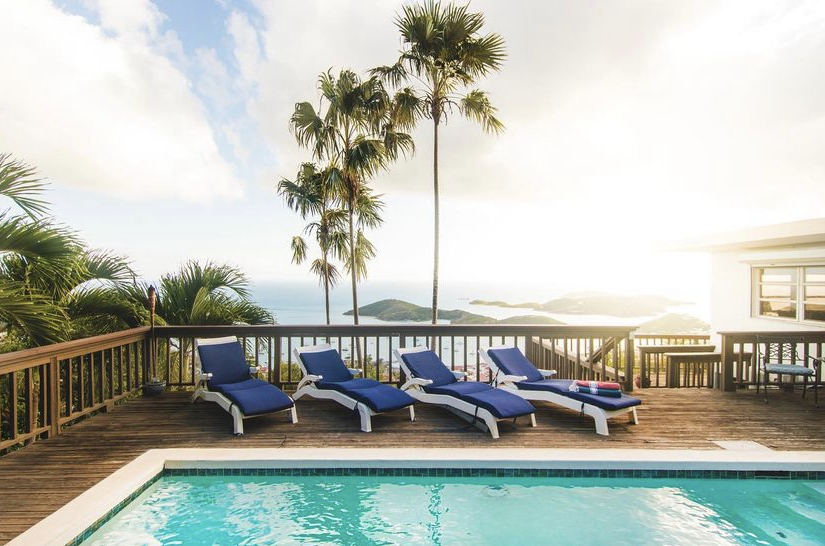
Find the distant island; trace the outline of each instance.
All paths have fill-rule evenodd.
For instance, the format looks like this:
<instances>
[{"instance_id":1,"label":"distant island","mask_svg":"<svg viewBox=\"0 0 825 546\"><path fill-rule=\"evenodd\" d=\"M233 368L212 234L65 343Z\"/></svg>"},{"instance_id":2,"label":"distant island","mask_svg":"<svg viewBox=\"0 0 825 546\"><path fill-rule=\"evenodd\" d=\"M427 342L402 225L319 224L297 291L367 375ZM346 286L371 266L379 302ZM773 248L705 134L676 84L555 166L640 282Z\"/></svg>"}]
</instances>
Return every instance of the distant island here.
<instances>
[{"instance_id":1,"label":"distant island","mask_svg":"<svg viewBox=\"0 0 825 546\"><path fill-rule=\"evenodd\" d=\"M646 322L640 325L636 333L648 333L669 334L688 333L693 334L710 333L710 325L698 318L693 316L681 314L670 313Z\"/></svg>"},{"instance_id":2,"label":"distant island","mask_svg":"<svg viewBox=\"0 0 825 546\"><path fill-rule=\"evenodd\" d=\"M396 299L385 299L360 307L358 312L362 316L373 317L385 322L428 322L431 317L431 309ZM461 310L439 310L438 318L442 320L449 320L451 324L497 324L564 325L565 323L546 316L536 315L521 315L498 320L492 317L476 314ZM694 316L671 313L650 320L639 325L637 333L707 333L710 329L709 324ZM353 315L352 310L348 310L345 315Z\"/></svg>"},{"instance_id":3,"label":"distant island","mask_svg":"<svg viewBox=\"0 0 825 546\"><path fill-rule=\"evenodd\" d=\"M373 317L383 321L392 322L404 322L408 321L423 322L431 320L431 309L396 299L385 299L358 308L360 315ZM442 320L449 320L451 324L538 324L551 325L565 323L548 317L531 315L511 317L499 320L494 318L461 310L438 310L438 318ZM344 315L352 315L354 311L348 310Z\"/></svg>"},{"instance_id":4,"label":"distant island","mask_svg":"<svg viewBox=\"0 0 825 546\"><path fill-rule=\"evenodd\" d=\"M500 301L492 301L476 299L470 301L470 305L491 306L507 308L524 308L551 313L585 315L605 315L621 317L628 317L654 315L665 312L669 307L686 303L661 296L651 295L623 296L594 292L581 292L568 294L542 304L536 303L518 303L514 304Z\"/></svg>"}]
</instances>

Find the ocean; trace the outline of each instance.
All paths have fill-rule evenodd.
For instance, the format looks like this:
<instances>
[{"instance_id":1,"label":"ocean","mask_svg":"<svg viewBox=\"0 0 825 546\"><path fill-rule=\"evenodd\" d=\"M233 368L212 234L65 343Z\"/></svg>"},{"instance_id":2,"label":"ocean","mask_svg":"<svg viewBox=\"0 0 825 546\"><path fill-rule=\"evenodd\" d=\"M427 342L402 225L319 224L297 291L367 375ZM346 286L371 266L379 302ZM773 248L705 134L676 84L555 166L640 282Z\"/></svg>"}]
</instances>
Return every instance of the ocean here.
<instances>
[{"instance_id":1,"label":"ocean","mask_svg":"<svg viewBox=\"0 0 825 546\"><path fill-rule=\"evenodd\" d=\"M523 315L540 315L553 318L568 324L585 325L638 325L656 316L622 317L599 315L572 315L540 312L529 309L504 308L469 304L474 299L504 301L510 303L534 302L543 303L566 294L565 291L554 289L542 284L510 283L444 282L439 289L439 308L446 310L458 309L499 319ZM316 283L309 281L286 281L282 282L258 282L252 286L252 297L254 301L272 312L278 324L303 324L312 325L325 323L323 288ZM431 284L427 282L402 282L368 281L359 286L358 297L360 306L391 298L398 299L425 307L431 306ZM330 298L331 320L332 324L352 324L352 317L343 314L352 308L350 287L348 283L342 283L332 290ZM710 318L707 306L700 303L690 303L669 308L667 312L691 315L706 321ZM384 322L371 317L361 316L361 324L379 324Z\"/></svg>"}]
</instances>

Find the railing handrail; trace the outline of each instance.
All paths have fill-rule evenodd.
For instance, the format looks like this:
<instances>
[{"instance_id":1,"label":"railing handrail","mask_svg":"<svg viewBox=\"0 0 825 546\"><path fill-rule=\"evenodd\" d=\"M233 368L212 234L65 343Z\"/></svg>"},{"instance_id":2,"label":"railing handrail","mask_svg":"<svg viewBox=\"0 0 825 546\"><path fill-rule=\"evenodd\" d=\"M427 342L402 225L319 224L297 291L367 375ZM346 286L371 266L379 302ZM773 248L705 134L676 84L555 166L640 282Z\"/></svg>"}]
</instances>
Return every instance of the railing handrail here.
<instances>
[{"instance_id":1,"label":"railing handrail","mask_svg":"<svg viewBox=\"0 0 825 546\"><path fill-rule=\"evenodd\" d=\"M345 324L341 325L227 325L205 326L157 326L154 331L158 337L171 337L200 335L231 335L241 331L249 337L274 335L298 337L321 337L327 334L332 334L336 337L363 337L389 333L405 335L411 337L428 335L434 332L454 332L457 338L464 335L517 336L533 335L549 337L571 337L585 335L595 332L612 335L627 335L635 330L636 326L607 326L492 324L469 325L423 324Z\"/></svg>"},{"instance_id":2,"label":"railing handrail","mask_svg":"<svg viewBox=\"0 0 825 546\"><path fill-rule=\"evenodd\" d=\"M148 335L151 329L148 325L117 332L43 346L8 353L0 354L0 373L6 373L16 368L43 361L55 357L63 359L74 354L92 352L88 349L101 345L101 349L120 344L132 339L136 340L144 338Z\"/></svg>"},{"instance_id":3,"label":"railing handrail","mask_svg":"<svg viewBox=\"0 0 825 546\"><path fill-rule=\"evenodd\" d=\"M820 330L802 331L719 331L718 335L735 338L753 339L757 337L762 338L789 339L805 337L821 337L825 338L825 329Z\"/></svg>"}]
</instances>

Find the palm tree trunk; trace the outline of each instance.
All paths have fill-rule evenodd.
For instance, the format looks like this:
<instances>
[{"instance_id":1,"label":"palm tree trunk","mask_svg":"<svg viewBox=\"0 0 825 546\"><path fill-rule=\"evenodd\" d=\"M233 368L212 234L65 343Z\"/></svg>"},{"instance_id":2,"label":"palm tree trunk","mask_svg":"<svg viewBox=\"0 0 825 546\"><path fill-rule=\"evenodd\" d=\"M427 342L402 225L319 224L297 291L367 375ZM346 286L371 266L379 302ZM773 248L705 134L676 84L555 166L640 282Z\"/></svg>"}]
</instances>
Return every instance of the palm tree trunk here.
<instances>
[{"instance_id":1,"label":"palm tree trunk","mask_svg":"<svg viewBox=\"0 0 825 546\"><path fill-rule=\"evenodd\" d=\"M327 259L327 253L328 252L324 251L324 282L325 304L326 324L330 325L330 312L329 289L329 280L328 269L329 265Z\"/></svg>"},{"instance_id":2,"label":"palm tree trunk","mask_svg":"<svg viewBox=\"0 0 825 546\"><path fill-rule=\"evenodd\" d=\"M349 222L349 253L353 310L353 318L355 326L359 324L359 314L357 294L357 277L355 263L354 226L354 203L350 197L348 220ZM359 365L362 363L362 355L360 341L360 337L352 340L355 346L356 359Z\"/></svg>"},{"instance_id":3,"label":"palm tree trunk","mask_svg":"<svg viewBox=\"0 0 825 546\"><path fill-rule=\"evenodd\" d=\"M439 203L438 161L438 116L433 116L434 128L433 159L433 177L434 199L434 237L433 280L432 305L432 325L437 324L438 312L439 263L439 243L440 239L439 232L439 220L440 216Z\"/></svg>"}]
</instances>

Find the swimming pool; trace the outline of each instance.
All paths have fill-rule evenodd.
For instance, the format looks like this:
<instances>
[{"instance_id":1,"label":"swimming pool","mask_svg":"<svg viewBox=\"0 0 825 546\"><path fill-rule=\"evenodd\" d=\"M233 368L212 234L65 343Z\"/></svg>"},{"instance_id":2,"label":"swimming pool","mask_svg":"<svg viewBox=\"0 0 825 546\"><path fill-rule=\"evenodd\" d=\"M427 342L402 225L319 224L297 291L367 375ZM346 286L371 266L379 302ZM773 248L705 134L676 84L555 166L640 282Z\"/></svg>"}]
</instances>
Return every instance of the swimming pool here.
<instances>
[{"instance_id":1,"label":"swimming pool","mask_svg":"<svg viewBox=\"0 0 825 546\"><path fill-rule=\"evenodd\" d=\"M178 475L168 472L82 544L86 546L166 544L243 544L452 545L542 545L627 544L744 545L771 544L817 545L825 543L825 492L820 483L797 480L557 477L495 476L495 472L477 470L464 477L447 476L435 469L399 470L385 469L380 476L369 476L369 472L341 470L307 473L285 470L268 477L263 469L248 469L243 476L216 469L211 476Z\"/></svg>"},{"instance_id":2,"label":"swimming pool","mask_svg":"<svg viewBox=\"0 0 825 546\"><path fill-rule=\"evenodd\" d=\"M745 482L760 482L804 488L804 505L822 509L815 501L825 485L825 451L775 451L741 442L719 443L722 450L689 450L493 448L476 449L430 448L408 449L304 449L300 448L190 449L154 449L144 453L14 539L8 546L63 546L80 544L113 518L125 518L129 512L121 509L176 480L181 488L189 478L232 477L236 483L230 488L264 488L274 478L275 487L301 488L303 484L333 483L342 491L353 492L351 479L369 478L366 489L381 494L352 492L353 497L394 498L387 491L404 491L403 499L424 498L413 491L413 486L428 488L435 483L454 493L454 485L481 486L490 499L501 497L505 503L519 497L522 490L537 492L536 486L547 485L566 492L561 499L541 501L541 511L553 505L552 514L535 519L523 516L540 510L536 501L512 514L503 512L504 505L496 506L492 514L476 509L472 520L485 529L490 526L507 531L540 522L545 531L558 522L581 536L575 543L584 545L595 532L622 526L624 518L604 520L593 528L593 515L613 516L622 505L632 504L595 495L578 514L590 513L584 528L558 510L567 504L568 486L577 484L587 491L612 491L618 480L642 480L627 490L645 493L656 480L686 480L690 486L708 478ZM232 507L226 517L196 517L200 526L216 522L230 530L235 518L244 529L257 512L239 517ZM265 520L283 520L268 509L278 494L241 495L269 515ZM369 510L360 505L346 508L348 514L384 515L390 505L383 502ZM800 531L776 525L763 533L816 534L820 531L802 526ZM441 522L449 522L459 509L443 503ZM630 515L643 514L642 524L661 519L653 512L638 509ZM164 521L175 512L139 517L143 522ZM365 544L393 544L380 536ZM447 537L460 526L450 524L441 535ZM410 521L404 520L397 524L413 534ZM785 543L781 534L764 543ZM405 515L412 509L407 505L395 511ZM693 503L689 492L676 495ZM679 486L676 482L665 481L665 489ZM481 535L479 544L493 544ZM742 498L763 496L734 493ZM800 493L795 490L787 494L796 499ZM424 527L431 528L433 522L424 520ZM165 539L153 543L175 544ZM723 513L718 522L728 521ZM210 507L193 513L209 512ZM278 544L298 543L281 540ZM519 539L517 544L530 544Z\"/></svg>"}]
</instances>

